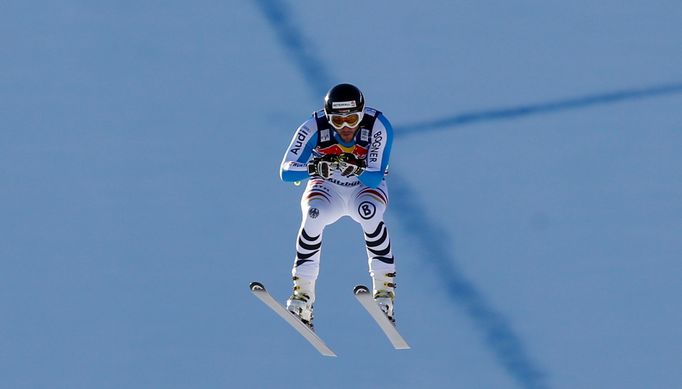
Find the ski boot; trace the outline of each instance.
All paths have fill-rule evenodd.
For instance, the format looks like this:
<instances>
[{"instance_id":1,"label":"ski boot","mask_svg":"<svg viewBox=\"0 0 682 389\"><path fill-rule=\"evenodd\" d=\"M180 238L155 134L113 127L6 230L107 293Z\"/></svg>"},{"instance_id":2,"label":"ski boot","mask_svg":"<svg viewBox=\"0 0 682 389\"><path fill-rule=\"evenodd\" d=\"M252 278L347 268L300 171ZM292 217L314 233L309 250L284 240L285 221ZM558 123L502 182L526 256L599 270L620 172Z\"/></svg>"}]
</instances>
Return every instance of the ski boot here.
<instances>
[{"instance_id":1,"label":"ski boot","mask_svg":"<svg viewBox=\"0 0 682 389\"><path fill-rule=\"evenodd\" d=\"M315 299L314 290L314 281L304 280L297 277L293 277L294 282L293 293L286 303L286 309L295 315L305 324L311 329L314 329L313 324L313 303Z\"/></svg>"},{"instance_id":2,"label":"ski boot","mask_svg":"<svg viewBox=\"0 0 682 389\"><path fill-rule=\"evenodd\" d=\"M396 286L393 279L397 273L387 273L382 277L373 277L373 284L374 288L373 297L377 304L391 322L395 324L394 311L394 300L395 294L394 290Z\"/></svg>"}]
</instances>

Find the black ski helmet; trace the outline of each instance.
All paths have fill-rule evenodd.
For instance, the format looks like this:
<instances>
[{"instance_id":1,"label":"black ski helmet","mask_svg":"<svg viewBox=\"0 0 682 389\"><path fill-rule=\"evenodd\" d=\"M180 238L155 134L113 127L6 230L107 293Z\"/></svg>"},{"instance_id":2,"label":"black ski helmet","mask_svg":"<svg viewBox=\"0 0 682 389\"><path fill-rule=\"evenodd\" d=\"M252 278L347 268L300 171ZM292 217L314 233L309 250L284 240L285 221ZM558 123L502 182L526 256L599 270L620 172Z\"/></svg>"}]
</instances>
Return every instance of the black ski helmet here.
<instances>
[{"instance_id":1,"label":"black ski helmet","mask_svg":"<svg viewBox=\"0 0 682 389\"><path fill-rule=\"evenodd\" d=\"M332 87L327 93L325 97L324 111L328 119L330 114L346 114L356 112L363 112L365 103L363 94L358 88L351 84L343 83Z\"/></svg>"}]
</instances>

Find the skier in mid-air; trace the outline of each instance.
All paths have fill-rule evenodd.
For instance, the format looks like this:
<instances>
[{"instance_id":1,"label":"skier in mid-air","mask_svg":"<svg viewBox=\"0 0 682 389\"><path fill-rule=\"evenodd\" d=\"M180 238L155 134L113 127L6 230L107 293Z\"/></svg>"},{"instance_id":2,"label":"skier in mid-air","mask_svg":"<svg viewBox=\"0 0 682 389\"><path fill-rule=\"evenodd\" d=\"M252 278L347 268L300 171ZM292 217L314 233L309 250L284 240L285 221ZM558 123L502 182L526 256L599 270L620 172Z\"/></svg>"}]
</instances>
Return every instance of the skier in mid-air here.
<instances>
[{"instance_id":1,"label":"skier in mid-air","mask_svg":"<svg viewBox=\"0 0 682 389\"><path fill-rule=\"evenodd\" d=\"M364 232L370 272L373 282L373 298L390 320L394 323L395 267L388 231L382 217L389 202L385 179L389 161L393 135L392 127L387 118L378 110L365 106L364 96L358 88L350 84L339 84L330 89L324 99L324 108L313 113L311 117L298 127L282 161L280 175L283 181L294 182L310 178L301 199L302 223L297 237L295 261L292 271L294 284L293 293L287 301L287 309L312 328L315 293L315 283L319 273L320 253L324 228L344 216L349 216L361 225Z\"/></svg>"}]
</instances>

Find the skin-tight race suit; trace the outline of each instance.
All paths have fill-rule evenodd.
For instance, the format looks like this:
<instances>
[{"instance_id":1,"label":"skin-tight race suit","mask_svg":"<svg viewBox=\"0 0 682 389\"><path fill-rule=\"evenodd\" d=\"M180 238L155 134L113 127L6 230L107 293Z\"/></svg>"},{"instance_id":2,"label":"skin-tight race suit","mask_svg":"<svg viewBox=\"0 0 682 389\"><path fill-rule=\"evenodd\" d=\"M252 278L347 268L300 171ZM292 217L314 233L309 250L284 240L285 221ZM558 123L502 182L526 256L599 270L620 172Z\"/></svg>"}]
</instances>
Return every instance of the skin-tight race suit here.
<instances>
[{"instance_id":1,"label":"skin-tight race suit","mask_svg":"<svg viewBox=\"0 0 682 389\"><path fill-rule=\"evenodd\" d=\"M314 281L318 278L323 229L344 216L348 216L361 225L364 233L370 273L374 282L374 290L380 289L384 281L393 282L392 278L388 280L385 275L395 275L395 265L388 232L383 217L389 200L385 177L389 162L393 136L393 129L387 118L379 111L366 106L363 118L353 140L345 143L328 122L323 110L317 111L297 129L281 163L280 175L283 181L291 182L300 181L310 178L301 199L302 223L297 237L296 254L292 271L293 277ZM359 160L364 161L365 170L358 176L345 177L337 170L327 179L309 175L307 165L309 159L351 153Z\"/></svg>"}]
</instances>

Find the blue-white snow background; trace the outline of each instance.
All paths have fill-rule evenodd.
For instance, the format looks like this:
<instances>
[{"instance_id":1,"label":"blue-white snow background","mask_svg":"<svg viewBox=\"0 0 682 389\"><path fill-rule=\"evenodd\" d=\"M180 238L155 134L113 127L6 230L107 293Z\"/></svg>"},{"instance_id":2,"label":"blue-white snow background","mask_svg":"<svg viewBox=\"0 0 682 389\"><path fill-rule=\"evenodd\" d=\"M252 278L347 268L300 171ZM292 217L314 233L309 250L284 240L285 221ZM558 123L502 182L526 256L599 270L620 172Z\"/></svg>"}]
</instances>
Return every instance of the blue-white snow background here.
<instances>
[{"instance_id":1,"label":"blue-white snow background","mask_svg":"<svg viewBox=\"0 0 682 389\"><path fill-rule=\"evenodd\" d=\"M278 387L635 388L682 388L682 238L682 4L676 1L476 2L345 1L341 2L264 0L179 2L4 1L0 10L0 388L177 388ZM346 80L363 88L369 104L384 110L396 127L389 186L393 201L387 215L399 268L398 321L413 350L395 352L351 296L354 284L369 282L360 228L347 218L327 230L316 314L317 331L340 356L324 359L248 292L248 282L261 279L281 301L288 296L301 189L278 181L278 165L295 127L317 108L327 87Z\"/></svg>"}]
</instances>

